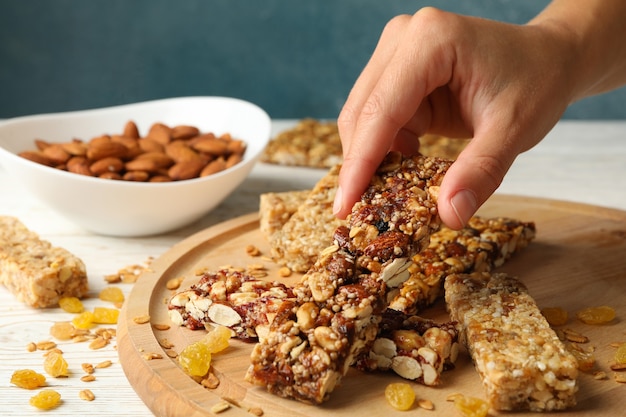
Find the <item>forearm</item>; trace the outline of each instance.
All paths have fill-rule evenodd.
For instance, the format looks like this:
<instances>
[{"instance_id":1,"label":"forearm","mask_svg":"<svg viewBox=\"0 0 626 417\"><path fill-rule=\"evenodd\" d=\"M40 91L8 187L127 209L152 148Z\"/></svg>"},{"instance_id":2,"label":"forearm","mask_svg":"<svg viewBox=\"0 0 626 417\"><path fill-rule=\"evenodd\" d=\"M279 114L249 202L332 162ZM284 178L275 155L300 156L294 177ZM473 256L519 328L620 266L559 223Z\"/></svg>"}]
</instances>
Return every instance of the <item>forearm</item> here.
<instances>
[{"instance_id":1,"label":"forearm","mask_svg":"<svg viewBox=\"0 0 626 417\"><path fill-rule=\"evenodd\" d=\"M606 92L626 84L626 0L554 0L549 6L529 23L556 31L562 35L562 39L571 46L572 60L568 62L575 67L572 72L572 101L576 101L589 96Z\"/></svg>"}]
</instances>

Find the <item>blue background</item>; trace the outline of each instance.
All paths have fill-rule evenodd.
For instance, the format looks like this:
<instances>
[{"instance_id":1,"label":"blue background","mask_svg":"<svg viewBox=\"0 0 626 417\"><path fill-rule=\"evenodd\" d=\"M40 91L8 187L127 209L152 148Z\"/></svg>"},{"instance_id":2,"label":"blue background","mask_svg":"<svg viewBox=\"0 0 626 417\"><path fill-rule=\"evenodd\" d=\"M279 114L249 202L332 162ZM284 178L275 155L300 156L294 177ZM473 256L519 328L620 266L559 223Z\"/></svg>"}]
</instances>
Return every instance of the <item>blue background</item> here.
<instances>
[{"instance_id":1,"label":"blue background","mask_svg":"<svg viewBox=\"0 0 626 417\"><path fill-rule=\"evenodd\" d=\"M351 87L370 55L386 22L397 14L414 12L425 5L433 5L443 9L516 23L524 23L546 6L548 0L455 0L427 1L391 0L198 0L0 0L0 118L30 114L85 109L168 97L192 95L224 95L247 99L264 107L273 118L336 117ZM626 88L584 100L570 107L564 118L591 119L626 119Z\"/></svg>"}]
</instances>

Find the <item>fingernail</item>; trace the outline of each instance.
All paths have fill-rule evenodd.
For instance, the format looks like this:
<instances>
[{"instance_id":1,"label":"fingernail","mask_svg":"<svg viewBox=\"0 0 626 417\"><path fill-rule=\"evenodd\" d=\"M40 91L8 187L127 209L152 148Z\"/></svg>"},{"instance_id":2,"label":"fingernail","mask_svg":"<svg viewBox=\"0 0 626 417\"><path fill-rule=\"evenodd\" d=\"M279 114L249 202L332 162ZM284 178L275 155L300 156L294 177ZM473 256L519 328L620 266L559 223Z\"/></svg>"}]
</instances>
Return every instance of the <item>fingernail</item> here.
<instances>
[{"instance_id":1,"label":"fingernail","mask_svg":"<svg viewBox=\"0 0 626 417\"><path fill-rule=\"evenodd\" d=\"M336 215L341 211L343 206L342 203L342 189L340 185L337 189L333 205L333 214Z\"/></svg>"},{"instance_id":2,"label":"fingernail","mask_svg":"<svg viewBox=\"0 0 626 417\"><path fill-rule=\"evenodd\" d=\"M477 209L477 202L475 194L471 190L462 190L457 193L450 199L450 203L461 225L465 226L469 220L474 214Z\"/></svg>"}]
</instances>

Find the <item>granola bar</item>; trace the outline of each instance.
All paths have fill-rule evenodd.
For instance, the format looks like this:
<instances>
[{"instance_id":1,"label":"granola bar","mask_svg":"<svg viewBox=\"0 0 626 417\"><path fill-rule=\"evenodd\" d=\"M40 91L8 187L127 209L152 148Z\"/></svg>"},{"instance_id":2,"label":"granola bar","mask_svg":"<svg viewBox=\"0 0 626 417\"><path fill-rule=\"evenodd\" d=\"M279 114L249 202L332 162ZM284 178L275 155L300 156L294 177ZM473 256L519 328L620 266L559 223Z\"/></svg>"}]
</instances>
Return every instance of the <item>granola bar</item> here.
<instances>
[{"instance_id":1,"label":"granola bar","mask_svg":"<svg viewBox=\"0 0 626 417\"><path fill-rule=\"evenodd\" d=\"M292 271L301 272L306 272L314 263L321 251L332 243L333 231L345 222L337 218L332 211L332 207L337 188L340 166L334 166L314 187L303 201L278 231L273 234L269 240L272 256L278 264L289 267ZM262 217L276 217L269 214L263 214ZM281 220L274 220L271 224L278 224Z\"/></svg>"},{"instance_id":2,"label":"granola bar","mask_svg":"<svg viewBox=\"0 0 626 417\"><path fill-rule=\"evenodd\" d=\"M259 228L264 237L271 242L274 238L275 233L279 232L292 215L297 211L299 206L304 203L311 190L302 190L300 191L292 191L277 193L270 192L261 194L259 202Z\"/></svg>"},{"instance_id":3,"label":"granola bar","mask_svg":"<svg viewBox=\"0 0 626 417\"><path fill-rule=\"evenodd\" d=\"M485 218L474 215L465 228L457 231L444 227L432 235L429 246L412 258L413 264L409 266L410 278L390 294L389 308L408 314L414 314L433 303L441 296L445 277L452 274L490 271L500 266L514 254L527 246L535 236L535 224L505 217Z\"/></svg>"},{"instance_id":4,"label":"granola bar","mask_svg":"<svg viewBox=\"0 0 626 417\"><path fill-rule=\"evenodd\" d=\"M576 359L566 349L546 320L523 284L515 278L503 273L450 274L445 281L445 299L452 319L458 321L462 327L462 338L470 353L483 384L491 407L498 410L514 410L549 411L565 409L576 405L577 380L578 372Z\"/></svg>"},{"instance_id":5,"label":"granola bar","mask_svg":"<svg viewBox=\"0 0 626 417\"><path fill-rule=\"evenodd\" d=\"M320 168L330 168L342 161L342 149L336 121L322 121L311 118L306 118L299 121L297 125L278 134L269 142L261 157L261 161L281 165Z\"/></svg>"},{"instance_id":6,"label":"granola bar","mask_svg":"<svg viewBox=\"0 0 626 417\"><path fill-rule=\"evenodd\" d=\"M204 329L216 324L228 327L235 332L235 337L247 342L257 341L266 337L269 331L269 325L277 314L284 308L283 302L294 303L294 296L292 289L279 282L271 282L258 279L237 270L224 269L214 272L206 272L197 283L173 296L168 305L169 315L173 323L193 330ZM450 322L441 324L416 316L407 316L388 308L383 314L376 338L370 350L362 353L355 362L355 367L364 371L392 371L404 378L427 385L439 385L442 371L452 368L458 354L458 331L456 323Z\"/></svg>"},{"instance_id":7,"label":"granola bar","mask_svg":"<svg viewBox=\"0 0 626 417\"><path fill-rule=\"evenodd\" d=\"M56 306L60 298L69 296L82 297L88 292L88 285L85 265L82 260L62 248L53 246L50 242L40 239L38 235L24 226L17 218L9 216L0 216L0 283L15 295L17 299L34 308L43 308Z\"/></svg>"},{"instance_id":8,"label":"granola bar","mask_svg":"<svg viewBox=\"0 0 626 417\"><path fill-rule=\"evenodd\" d=\"M288 166L295 166L319 168L329 168L341 163L343 159L342 146L336 121L323 121L312 118L306 118L299 121L294 127L284 130L271 139L261 157L262 162ZM420 144L420 153L425 156L449 159L455 159L469 141L469 139L454 139L438 135L428 134L419 138Z\"/></svg>"},{"instance_id":9,"label":"granola bar","mask_svg":"<svg viewBox=\"0 0 626 417\"><path fill-rule=\"evenodd\" d=\"M345 226L338 227L334 234L334 244L323 250L313 266L304 275L301 282L294 288L295 301L285 303L271 323L269 333L254 347L246 379L251 383L265 387L270 392L280 396L313 403L321 403L326 400L359 355L370 347L376 336L381 316L385 308L385 289L398 285L407 278L406 267L410 257L427 246L429 236L440 225L436 210L436 196L440 182L451 161L416 156L404 159L400 153L389 153L372 179L368 188L353 208Z\"/></svg>"},{"instance_id":10,"label":"granola bar","mask_svg":"<svg viewBox=\"0 0 626 417\"><path fill-rule=\"evenodd\" d=\"M459 352L458 327L456 322L439 323L415 315L409 316L388 308L383 314L376 339L369 350L361 354L357 359L355 367L365 371L386 371L391 370L401 377L429 386L440 385L440 377L443 371L453 368Z\"/></svg>"}]
</instances>

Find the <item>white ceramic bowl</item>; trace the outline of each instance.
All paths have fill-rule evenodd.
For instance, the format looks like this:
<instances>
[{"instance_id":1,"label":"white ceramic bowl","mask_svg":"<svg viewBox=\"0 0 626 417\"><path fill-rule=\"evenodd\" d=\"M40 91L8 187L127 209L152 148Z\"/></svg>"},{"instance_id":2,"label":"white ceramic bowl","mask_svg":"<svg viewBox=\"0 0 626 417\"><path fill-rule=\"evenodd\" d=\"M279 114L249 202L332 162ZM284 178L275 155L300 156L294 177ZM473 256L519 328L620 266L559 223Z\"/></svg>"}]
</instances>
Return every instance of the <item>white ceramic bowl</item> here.
<instances>
[{"instance_id":1,"label":"white ceramic bowl","mask_svg":"<svg viewBox=\"0 0 626 417\"><path fill-rule=\"evenodd\" d=\"M239 99L220 97L184 97L145 102L99 109L19 117L0 122L0 164L10 173L13 180L21 184L52 209L84 228L95 233L116 236L141 236L159 234L179 228L200 219L221 202L246 178L270 139L271 121L266 112L254 104ZM165 183L143 183L102 179L84 176L41 165L17 156L17 152L35 149L34 139L39 138L51 142L66 142L74 138L88 139L103 134L120 132L130 119L136 123L141 133L145 133L153 123L160 122L172 126L185 124L198 127L202 132L227 133L246 142L247 148L242 161L227 170L201 178Z\"/></svg>"}]
</instances>

